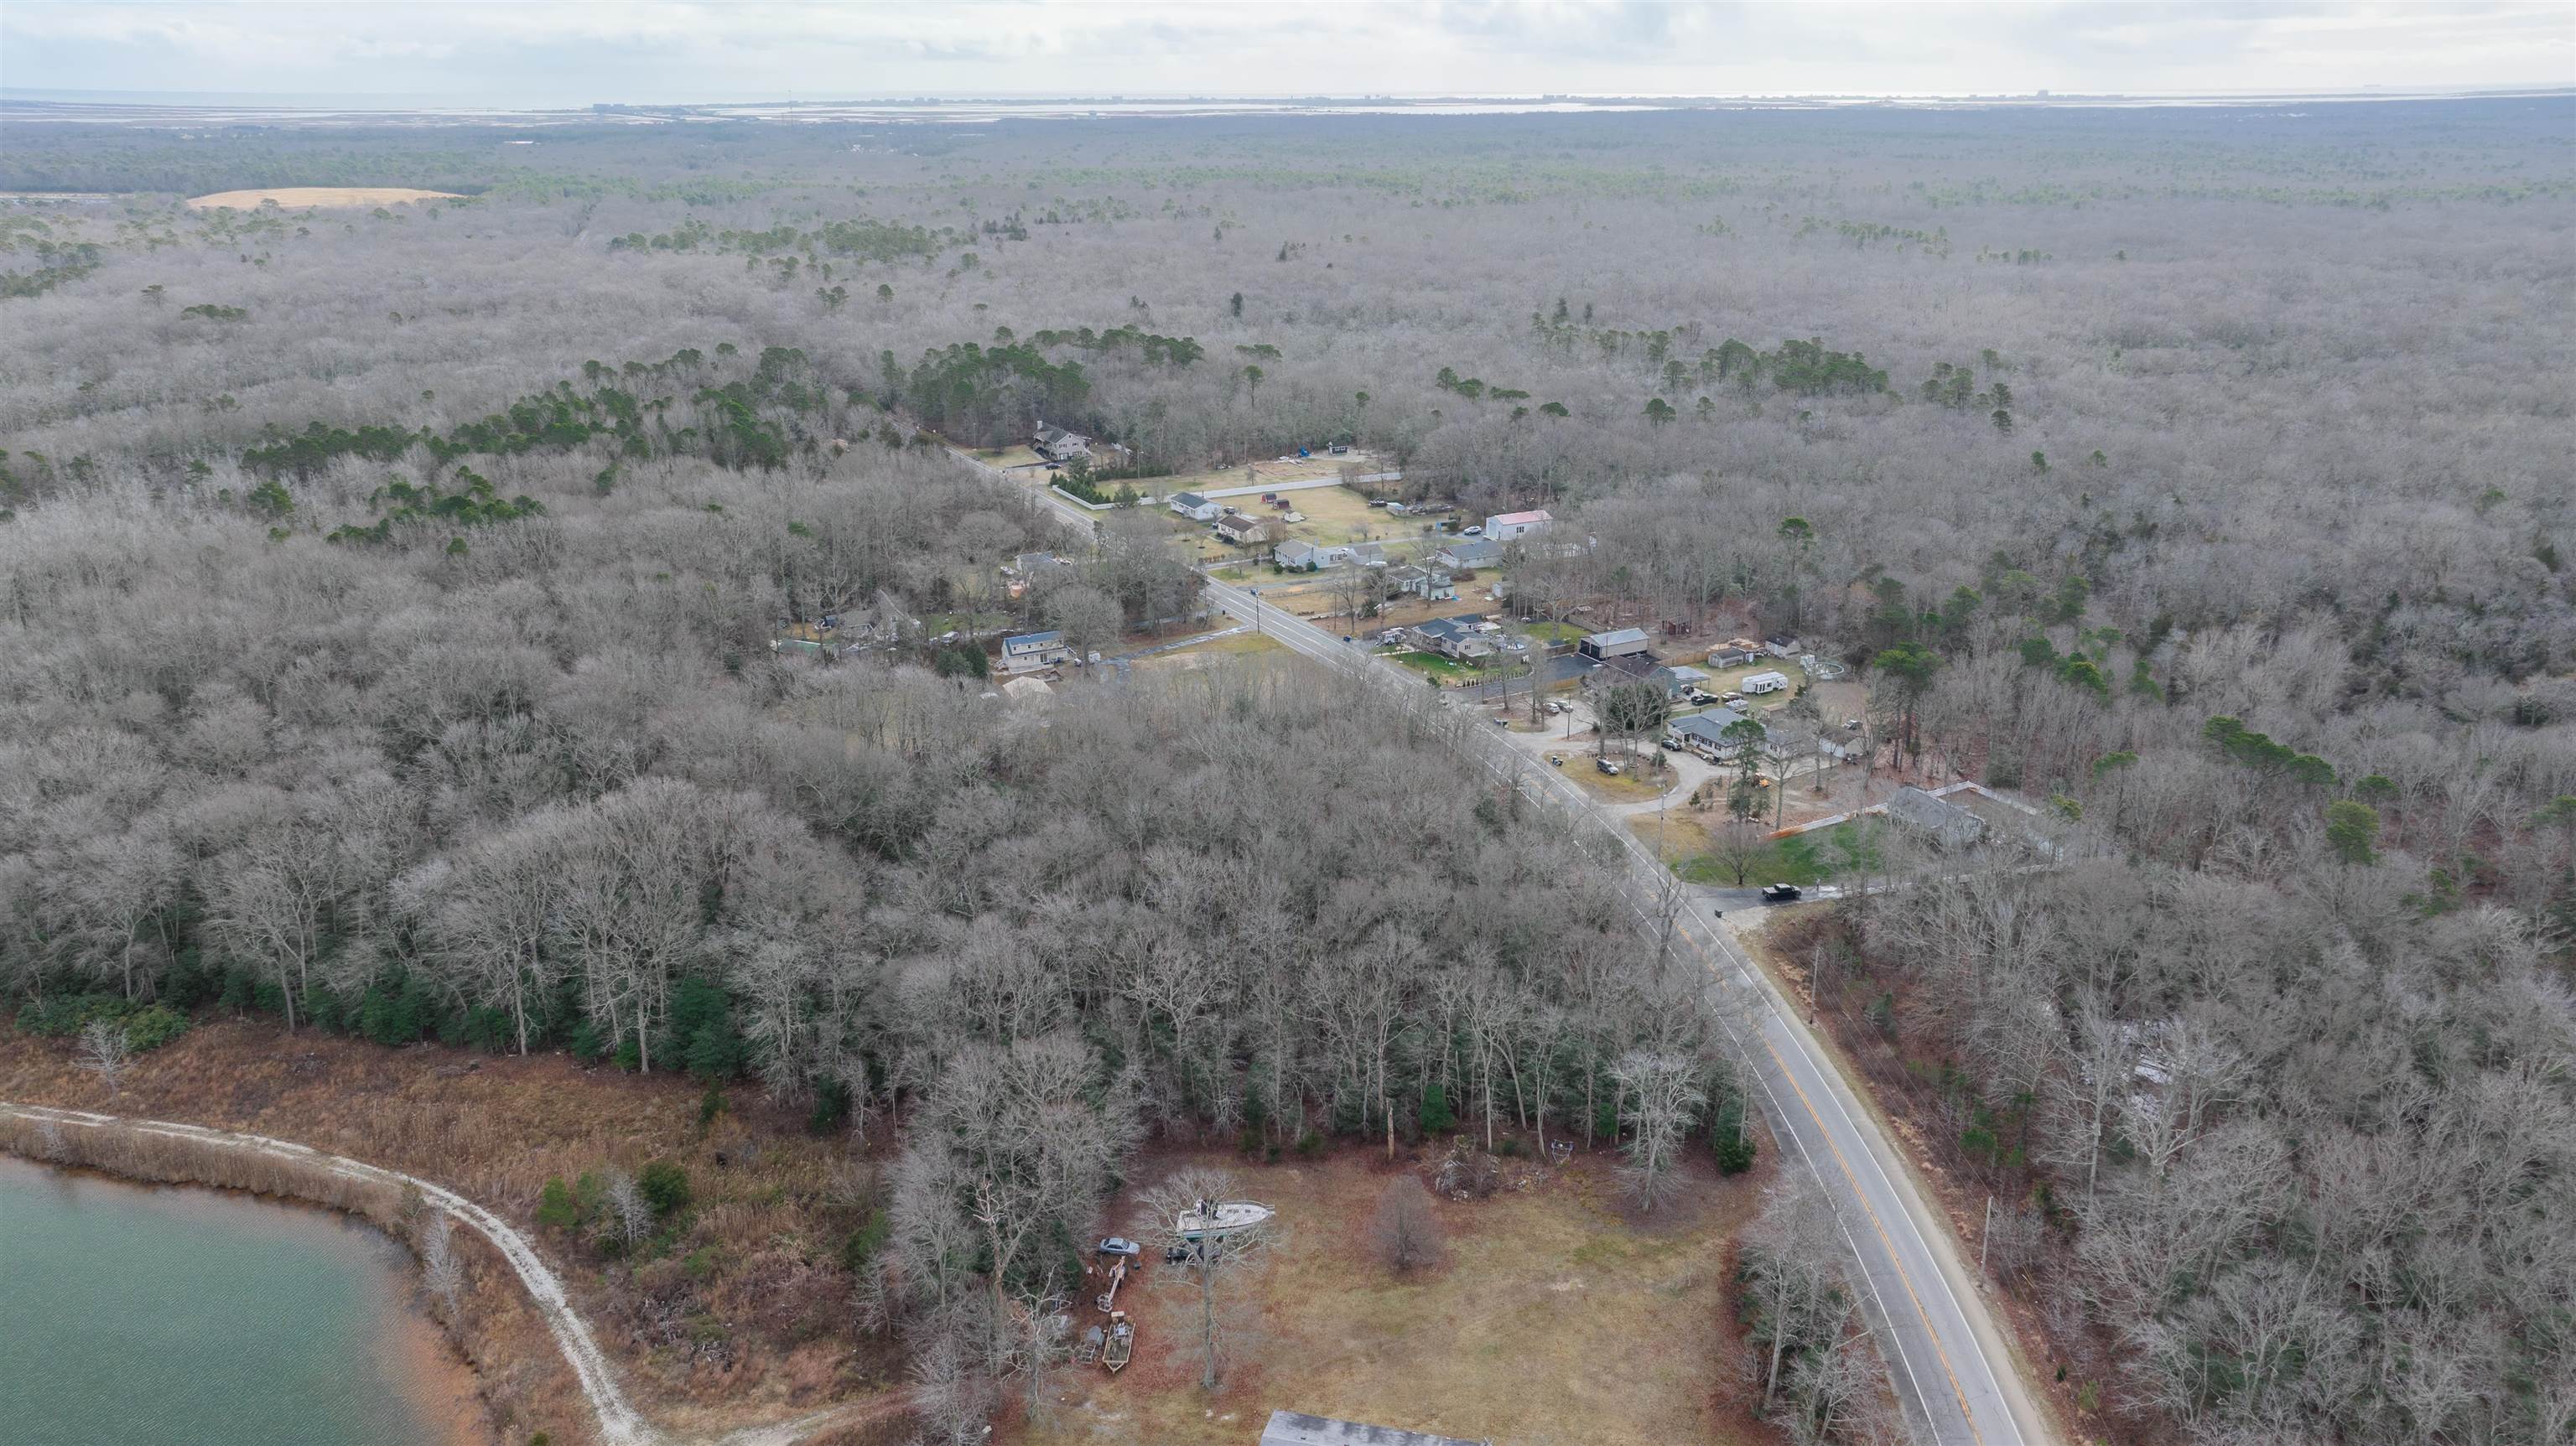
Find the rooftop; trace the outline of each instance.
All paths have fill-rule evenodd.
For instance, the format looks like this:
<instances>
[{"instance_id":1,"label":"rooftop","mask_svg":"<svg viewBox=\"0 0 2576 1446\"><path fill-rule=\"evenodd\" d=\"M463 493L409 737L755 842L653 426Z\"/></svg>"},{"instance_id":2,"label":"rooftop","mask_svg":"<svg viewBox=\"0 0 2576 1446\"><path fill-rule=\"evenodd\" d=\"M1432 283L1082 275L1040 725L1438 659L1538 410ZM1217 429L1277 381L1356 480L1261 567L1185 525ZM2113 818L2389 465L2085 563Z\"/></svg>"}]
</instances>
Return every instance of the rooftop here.
<instances>
[{"instance_id":1,"label":"rooftop","mask_svg":"<svg viewBox=\"0 0 2576 1446\"><path fill-rule=\"evenodd\" d=\"M1885 805L1888 816L1923 832L1946 845L1972 843L1984 833L1985 822L1972 811L1909 785L1897 791Z\"/></svg>"}]
</instances>

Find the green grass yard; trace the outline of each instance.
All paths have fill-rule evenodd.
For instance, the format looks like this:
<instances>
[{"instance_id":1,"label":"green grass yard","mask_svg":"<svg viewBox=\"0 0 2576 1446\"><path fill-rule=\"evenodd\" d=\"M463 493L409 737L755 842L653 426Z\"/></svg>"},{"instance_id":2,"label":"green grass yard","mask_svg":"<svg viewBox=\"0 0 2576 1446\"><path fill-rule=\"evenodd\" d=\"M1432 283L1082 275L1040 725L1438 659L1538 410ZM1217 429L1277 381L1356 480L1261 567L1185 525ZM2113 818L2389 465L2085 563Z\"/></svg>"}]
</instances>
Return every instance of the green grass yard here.
<instances>
[{"instance_id":1,"label":"green grass yard","mask_svg":"<svg viewBox=\"0 0 2576 1446\"><path fill-rule=\"evenodd\" d=\"M1786 883L1809 886L1873 870L1880 865L1874 834L1883 824L1875 819L1847 822L1829 828L1765 841L1754 853L1744 875L1745 886ZM1679 876L1690 882L1725 887L1738 886L1734 870L1712 850L1707 829L1695 824L1670 824L1658 850ZM1641 835L1655 843L1652 819L1642 821Z\"/></svg>"},{"instance_id":2,"label":"green grass yard","mask_svg":"<svg viewBox=\"0 0 2576 1446\"><path fill-rule=\"evenodd\" d=\"M1394 662L1443 680L1465 681L1475 677L1479 670L1465 663L1426 651L1410 651L1394 655Z\"/></svg>"}]
</instances>

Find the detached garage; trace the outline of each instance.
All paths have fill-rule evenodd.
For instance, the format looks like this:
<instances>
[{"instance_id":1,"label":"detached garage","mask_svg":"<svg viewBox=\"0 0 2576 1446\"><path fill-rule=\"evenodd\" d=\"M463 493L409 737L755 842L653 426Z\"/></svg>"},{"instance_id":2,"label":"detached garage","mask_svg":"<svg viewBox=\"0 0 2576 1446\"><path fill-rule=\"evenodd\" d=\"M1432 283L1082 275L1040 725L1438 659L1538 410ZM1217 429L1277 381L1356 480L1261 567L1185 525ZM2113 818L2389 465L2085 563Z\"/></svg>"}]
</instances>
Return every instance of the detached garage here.
<instances>
[{"instance_id":1,"label":"detached garage","mask_svg":"<svg viewBox=\"0 0 2576 1446\"><path fill-rule=\"evenodd\" d=\"M1607 661L1615 658L1646 654L1650 652L1650 640L1642 629L1629 628L1589 635L1581 639L1577 649L1579 656L1596 661Z\"/></svg>"}]
</instances>

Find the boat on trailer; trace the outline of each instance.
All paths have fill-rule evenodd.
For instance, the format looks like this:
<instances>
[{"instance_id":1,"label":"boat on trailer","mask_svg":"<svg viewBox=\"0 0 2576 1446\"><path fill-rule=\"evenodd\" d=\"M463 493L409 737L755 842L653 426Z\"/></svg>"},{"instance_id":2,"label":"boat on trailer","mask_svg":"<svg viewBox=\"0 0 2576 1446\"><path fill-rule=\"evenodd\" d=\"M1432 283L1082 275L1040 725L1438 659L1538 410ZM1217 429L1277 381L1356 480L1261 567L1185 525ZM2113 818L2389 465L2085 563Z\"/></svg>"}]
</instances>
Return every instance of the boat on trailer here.
<instances>
[{"instance_id":1,"label":"boat on trailer","mask_svg":"<svg viewBox=\"0 0 2576 1446\"><path fill-rule=\"evenodd\" d=\"M1101 1356L1102 1362L1109 1372L1115 1373L1128 1364L1132 1354L1134 1328L1123 1310L1112 1313Z\"/></svg>"},{"instance_id":2,"label":"boat on trailer","mask_svg":"<svg viewBox=\"0 0 2576 1446\"><path fill-rule=\"evenodd\" d=\"M1275 1216L1273 1208L1263 1204L1241 1201L1216 1202L1201 1200L1191 1209L1182 1212L1175 1221L1177 1235L1182 1241L1199 1242L1212 1237L1221 1239L1229 1234L1258 1226Z\"/></svg>"}]
</instances>

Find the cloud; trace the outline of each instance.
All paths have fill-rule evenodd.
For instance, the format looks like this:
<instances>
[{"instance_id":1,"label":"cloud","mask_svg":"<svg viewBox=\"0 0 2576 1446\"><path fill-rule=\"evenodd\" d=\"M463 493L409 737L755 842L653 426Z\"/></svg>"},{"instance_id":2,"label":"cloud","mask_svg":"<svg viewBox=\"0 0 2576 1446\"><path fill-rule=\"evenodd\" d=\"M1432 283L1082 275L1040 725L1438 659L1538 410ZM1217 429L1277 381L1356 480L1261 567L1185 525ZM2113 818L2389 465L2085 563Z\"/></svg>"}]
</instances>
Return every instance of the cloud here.
<instances>
[{"instance_id":1,"label":"cloud","mask_svg":"<svg viewBox=\"0 0 2576 1446\"><path fill-rule=\"evenodd\" d=\"M443 96L462 104L579 105L593 100L666 101L927 94L1926 93L2330 88L2540 83L2576 74L2576 10L2554 0L2467 0L2464 4L2180 3L1879 4L1653 3L1649 0L1358 0L1290 6L1222 0L951 0L940 4L746 3L355 3L351 0L139 0L138 4L13 0L0 12L0 87Z\"/></svg>"}]
</instances>

